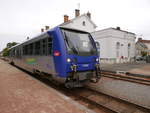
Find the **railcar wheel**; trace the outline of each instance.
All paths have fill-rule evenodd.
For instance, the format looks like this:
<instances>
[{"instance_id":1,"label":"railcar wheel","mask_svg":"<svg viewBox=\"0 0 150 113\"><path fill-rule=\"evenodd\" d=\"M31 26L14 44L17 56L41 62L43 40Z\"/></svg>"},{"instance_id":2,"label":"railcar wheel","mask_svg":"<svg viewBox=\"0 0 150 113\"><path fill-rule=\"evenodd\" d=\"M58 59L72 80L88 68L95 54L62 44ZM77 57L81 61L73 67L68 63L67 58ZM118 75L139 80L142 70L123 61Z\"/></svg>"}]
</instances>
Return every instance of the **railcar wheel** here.
<instances>
[{"instance_id":1,"label":"railcar wheel","mask_svg":"<svg viewBox=\"0 0 150 113\"><path fill-rule=\"evenodd\" d=\"M10 62L11 65L14 65L14 62Z\"/></svg>"}]
</instances>

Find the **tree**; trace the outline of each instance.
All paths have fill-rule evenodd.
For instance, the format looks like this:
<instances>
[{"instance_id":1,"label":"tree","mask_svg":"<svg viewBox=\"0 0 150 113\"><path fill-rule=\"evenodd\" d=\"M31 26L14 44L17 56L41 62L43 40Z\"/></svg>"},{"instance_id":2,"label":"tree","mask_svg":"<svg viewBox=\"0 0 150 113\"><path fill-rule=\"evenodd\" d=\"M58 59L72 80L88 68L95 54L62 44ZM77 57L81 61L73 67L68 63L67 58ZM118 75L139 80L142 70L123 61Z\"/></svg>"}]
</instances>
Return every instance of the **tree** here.
<instances>
[{"instance_id":1,"label":"tree","mask_svg":"<svg viewBox=\"0 0 150 113\"><path fill-rule=\"evenodd\" d=\"M4 48L3 51L3 55L4 57L9 55L9 49L8 48Z\"/></svg>"},{"instance_id":2,"label":"tree","mask_svg":"<svg viewBox=\"0 0 150 113\"><path fill-rule=\"evenodd\" d=\"M7 48L10 48L16 45L17 44L19 43L16 42L9 42L11 43L7 43Z\"/></svg>"},{"instance_id":3,"label":"tree","mask_svg":"<svg viewBox=\"0 0 150 113\"><path fill-rule=\"evenodd\" d=\"M142 57L147 56L147 52L145 51L141 51L141 53Z\"/></svg>"},{"instance_id":4,"label":"tree","mask_svg":"<svg viewBox=\"0 0 150 113\"><path fill-rule=\"evenodd\" d=\"M8 44L7 42L6 48L4 48L2 52L4 57L9 55L9 51L11 51L9 49L14 46L18 44L17 42L9 42Z\"/></svg>"}]
</instances>

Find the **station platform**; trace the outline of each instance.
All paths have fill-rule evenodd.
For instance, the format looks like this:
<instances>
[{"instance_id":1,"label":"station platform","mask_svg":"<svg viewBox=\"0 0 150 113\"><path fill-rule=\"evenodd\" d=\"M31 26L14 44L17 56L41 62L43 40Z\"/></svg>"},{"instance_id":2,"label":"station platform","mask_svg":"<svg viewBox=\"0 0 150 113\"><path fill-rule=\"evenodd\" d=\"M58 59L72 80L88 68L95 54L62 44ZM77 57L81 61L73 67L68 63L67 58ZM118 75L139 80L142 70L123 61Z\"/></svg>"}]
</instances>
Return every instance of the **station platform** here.
<instances>
[{"instance_id":1,"label":"station platform","mask_svg":"<svg viewBox=\"0 0 150 113\"><path fill-rule=\"evenodd\" d=\"M140 62L136 62L132 63L128 63L116 64L101 64L102 71L103 70L116 72L119 71L124 71L129 73L141 75L142 77L142 75L145 76L149 76L150 78L150 63Z\"/></svg>"},{"instance_id":2,"label":"station platform","mask_svg":"<svg viewBox=\"0 0 150 113\"><path fill-rule=\"evenodd\" d=\"M10 65L6 62L2 60L0 60L0 113L92 113L94 112L81 105L77 103L71 99L60 93L54 89L45 85L45 84L23 72L20 70Z\"/></svg>"}]
</instances>

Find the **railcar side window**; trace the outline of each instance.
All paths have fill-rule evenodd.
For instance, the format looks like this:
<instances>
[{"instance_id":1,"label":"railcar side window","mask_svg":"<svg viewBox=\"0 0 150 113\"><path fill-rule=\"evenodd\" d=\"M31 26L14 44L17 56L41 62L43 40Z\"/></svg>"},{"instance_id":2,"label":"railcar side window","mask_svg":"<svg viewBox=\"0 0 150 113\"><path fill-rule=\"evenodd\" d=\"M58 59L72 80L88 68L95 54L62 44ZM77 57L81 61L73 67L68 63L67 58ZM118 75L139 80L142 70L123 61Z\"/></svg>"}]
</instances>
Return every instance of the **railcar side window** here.
<instances>
[{"instance_id":1,"label":"railcar side window","mask_svg":"<svg viewBox=\"0 0 150 113\"><path fill-rule=\"evenodd\" d=\"M48 39L48 56L49 54L52 55L52 38L50 36Z\"/></svg>"},{"instance_id":2,"label":"railcar side window","mask_svg":"<svg viewBox=\"0 0 150 113\"><path fill-rule=\"evenodd\" d=\"M32 55L33 53L33 43L29 44L28 50L29 48L29 55Z\"/></svg>"},{"instance_id":3,"label":"railcar side window","mask_svg":"<svg viewBox=\"0 0 150 113\"><path fill-rule=\"evenodd\" d=\"M40 47L41 49L40 45L40 41L36 41L38 42L35 42L35 46L34 51L35 49L35 55L40 55Z\"/></svg>"},{"instance_id":4,"label":"railcar side window","mask_svg":"<svg viewBox=\"0 0 150 113\"><path fill-rule=\"evenodd\" d=\"M23 55L52 55L52 38L50 37L46 37L46 38L39 40L35 42L31 43L27 45L24 45L22 49L23 49ZM21 53L22 52L18 53L21 54Z\"/></svg>"},{"instance_id":5,"label":"railcar side window","mask_svg":"<svg viewBox=\"0 0 150 113\"><path fill-rule=\"evenodd\" d=\"M24 48L24 55L28 55L28 45L25 45Z\"/></svg>"},{"instance_id":6,"label":"railcar side window","mask_svg":"<svg viewBox=\"0 0 150 113\"><path fill-rule=\"evenodd\" d=\"M16 57L19 57L19 48L20 47L16 48Z\"/></svg>"},{"instance_id":7,"label":"railcar side window","mask_svg":"<svg viewBox=\"0 0 150 113\"><path fill-rule=\"evenodd\" d=\"M23 55L25 55L25 46L23 46Z\"/></svg>"},{"instance_id":8,"label":"railcar side window","mask_svg":"<svg viewBox=\"0 0 150 113\"><path fill-rule=\"evenodd\" d=\"M42 41L42 55L47 55L47 41L48 40L44 39Z\"/></svg>"},{"instance_id":9,"label":"railcar side window","mask_svg":"<svg viewBox=\"0 0 150 113\"><path fill-rule=\"evenodd\" d=\"M11 55L15 56L15 49L11 50L13 51L13 54Z\"/></svg>"}]
</instances>

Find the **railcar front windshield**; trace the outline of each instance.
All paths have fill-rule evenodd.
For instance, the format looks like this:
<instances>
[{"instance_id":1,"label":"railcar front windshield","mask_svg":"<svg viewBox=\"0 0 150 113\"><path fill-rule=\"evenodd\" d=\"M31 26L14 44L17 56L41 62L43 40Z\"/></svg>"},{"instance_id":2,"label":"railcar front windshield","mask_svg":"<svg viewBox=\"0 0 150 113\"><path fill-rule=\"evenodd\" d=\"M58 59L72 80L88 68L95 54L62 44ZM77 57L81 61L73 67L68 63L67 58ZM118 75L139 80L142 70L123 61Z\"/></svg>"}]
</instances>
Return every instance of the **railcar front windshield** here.
<instances>
[{"instance_id":1,"label":"railcar front windshield","mask_svg":"<svg viewBox=\"0 0 150 113\"><path fill-rule=\"evenodd\" d=\"M69 54L75 54L80 56L84 56L95 55L97 54L96 45L95 47L94 41L91 36L90 33L78 31L65 29L63 29L61 30L64 37L64 38L66 45L68 53Z\"/></svg>"}]
</instances>

